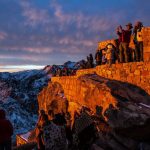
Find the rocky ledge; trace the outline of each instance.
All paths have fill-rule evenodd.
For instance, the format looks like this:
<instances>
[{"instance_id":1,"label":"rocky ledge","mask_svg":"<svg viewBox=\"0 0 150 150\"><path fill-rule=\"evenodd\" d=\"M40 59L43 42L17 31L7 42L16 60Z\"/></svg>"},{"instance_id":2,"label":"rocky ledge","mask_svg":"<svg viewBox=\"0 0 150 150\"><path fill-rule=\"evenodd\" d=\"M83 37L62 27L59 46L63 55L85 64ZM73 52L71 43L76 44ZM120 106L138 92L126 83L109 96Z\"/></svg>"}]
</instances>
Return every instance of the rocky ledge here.
<instances>
[{"instance_id":1,"label":"rocky ledge","mask_svg":"<svg viewBox=\"0 0 150 150\"><path fill-rule=\"evenodd\" d=\"M137 149L141 147L144 149L150 149L150 145L147 144L150 143L150 95L140 88L134 85L114 80L110 80L99 76L96 74L87 74L89 75L84 75L77 78L77 87L81 87L77 90L76 97L68 101L64 93L63 86L58 83L49 82L48 86L44 88L41 92L38 97L39 109L43 109L47 112L52 109L56 113L69 111L73 119L73 115L74 111L78 111L83 106L87 107L95 114L99 117L98 125L99 129L99 139L94 143L104 149L110 148L111 149L118 150Z\"/></svg>"}]
</instances>

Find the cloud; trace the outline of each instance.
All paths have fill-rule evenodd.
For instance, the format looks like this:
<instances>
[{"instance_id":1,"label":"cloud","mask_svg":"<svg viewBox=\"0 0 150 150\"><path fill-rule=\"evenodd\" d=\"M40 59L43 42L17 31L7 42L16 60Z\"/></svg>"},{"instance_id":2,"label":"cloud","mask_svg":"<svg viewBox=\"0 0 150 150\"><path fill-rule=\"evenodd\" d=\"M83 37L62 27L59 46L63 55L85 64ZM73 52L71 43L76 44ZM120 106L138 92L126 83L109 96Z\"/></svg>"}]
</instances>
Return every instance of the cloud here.
<instances>
[{"instance_id":1,"label":"cloud","mask_svg":"<svg viewBox=\"0 0 150 150\"><path fill-rule=\"evenodd\" d=\"M31 5L32 4L28 1L20 1L20 4L22 8L23 9L22 14L26 19L25 25L37 26L37 25L41 24L45 24L49 22L49 16L47 10L41 9L39 9Z\"/></svg>"},{"instance_id":2,"label":"cloud","mask_svg":"<svg viewBox=\"0 0 150 150\"><path fill-rule=\"evenodd\" d=\"M17 46L4 46L2 47L1 45L1 49L4 51L8 51L12 52L10 51L16 52L14 51L19 52L19 51L22 52L27 52L37 54L42 54L40 53L44 54L51 53L55 50L54 49L53 47L43 47L45 46L35 47L36 46L31 47Z\"/></svg>"},{"instance_id":3,"label":"cloud","mask_svg":"<svg viewBox=\"0 0 150 150\"><path fill-rule=\"evenodd\" d=\"M97 46L97 42L102 40L116 38L115 30L116 26L120 25L124 25L128 22L135 22L136 20L140 20L146 25L150 25L149 16L149 6L150 2L149 0L145 0L144 3L139 0L119 0L121 1L115 0L111 1L111 0L104 1L96 0L85 0L87 1L72 0L67 2L64 0L43 0L45 1L37 0L1 0L0 3L0 64L10 65L29 64L41 65L52 64L60 64L68 60L78 61L80 59L86 58L87 55L92 52L94 54L95 50Z\"/></svg>"},{"instance_id":4,"label":"cloud","mask_svg":"<svg viewBox=\"0 0 150 150\"><path fill-rule=\"evenodd\" d=\"M52 1L51 5L50 5L54 10L54 14L56 18L56 19L61 26L61 28L63 28L67 26L65 25L75 24L77 29L88 29L88 31L105 31L109 29L110 29L111 25L112 25L112 21L107 18L104 16L95 14L93 15L88 15L83 13L79 11L70 13L68 14L64 12L62 6L58 3L56 1ZM116 14L114 12L112 15L111 13L111 19L116 18Z\"/></svg>"},{"instance_id":5,"label":"cloud","mask_svg":"<svg viewBox=\"0 0 150 150\"><path fill-rule=\"evenodd\" d=\"M0 40L3 40L7 38L7 33L6 33L2 31L0 31Z\"/></svg>"}]
</instances>

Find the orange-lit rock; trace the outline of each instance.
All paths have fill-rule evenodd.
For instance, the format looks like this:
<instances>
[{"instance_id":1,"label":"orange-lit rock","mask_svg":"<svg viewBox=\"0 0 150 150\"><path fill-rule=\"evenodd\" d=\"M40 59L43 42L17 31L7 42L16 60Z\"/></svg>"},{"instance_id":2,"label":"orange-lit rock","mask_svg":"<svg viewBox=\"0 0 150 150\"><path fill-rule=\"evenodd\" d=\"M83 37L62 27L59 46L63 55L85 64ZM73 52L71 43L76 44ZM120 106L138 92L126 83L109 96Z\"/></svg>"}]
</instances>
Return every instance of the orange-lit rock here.
<instances>
[{"instance_id":1,"label":"orange-lit rock","mask_svg":"<svg viewBox=\"0 0 150 150\"><path fill-rule=\"evenodd\" d=\"M102 113L105 118L111 121L111 119L106 115L104 115L110 107L110 106L115 110L120 111L124 108L120 107L120 104L123 105L130 103L134 105L135 104L143 103L147 105L150 105L150 97L148 94L138 87L130 84L114 80L110 80L99 76L95 74L89 74L78 77L71 77L53 78L53 83L49 82L48 87L45 87L41 92L38 97L38 100L40 109L45 109L47 113L49 109L55 109L56 113L61 112L65 112L67 108L67 103L66 99L58 97L58 93L59 93L63 91L65 95L68 100L69 104L71 104L69 109L72 115L73 115L73 111L79 109L83 106L90 108L93 112L97 111L95 110L96 106L100 106L103 108ZM51 103L54 102L55 100L55 107L52 107ZM70 82L73 84L68 84L70 79ZM118 123L119 125L119 121L118 119ZM123 121L126 121L126 117L125 120Z\"/></svg>"},{"instance_id":2,"label":"orange-lit rock","mask_svg":"<svg viewBox=\"0 0 150 150\"><path fill-rule=\"evenodd\" d=\"M67 100L64 98L62 92L63 94L63 89L61 85L57 83L55 83L49 82L48 86L43 89L38 96L39 111L40 110L42 109L45 110L47 114L49 110L53 110L55 113L59 113L66 112L67 107L68 103L67 105Z\"/></svg>"},{"instance_id":3,"label":"orange-lit rock","mask_svg":"<svg viewBox=\"0 0 150 150\"><path fill-rule=\"evenodd\" d=\"M140 88L134 85L127 83L109 79L101 77L96 74L88 74L77 77L56 77L52 78L52 82L50 81L47 87L44 88L38 96L39 108L44 109L47 113L49 109L52 110L56 113L69 111L71 115L71 120L74 121L74 112L77 111L79 112L82 106L85 106L91 109L95 114L96 110L96 106L102 108L102 114L101 114L111 129L121 136L131 138L135 140L150 140L149 136L150 132L150 95ZM63 91L66 98L61 97Z\"/></svg>"}]
</instances>

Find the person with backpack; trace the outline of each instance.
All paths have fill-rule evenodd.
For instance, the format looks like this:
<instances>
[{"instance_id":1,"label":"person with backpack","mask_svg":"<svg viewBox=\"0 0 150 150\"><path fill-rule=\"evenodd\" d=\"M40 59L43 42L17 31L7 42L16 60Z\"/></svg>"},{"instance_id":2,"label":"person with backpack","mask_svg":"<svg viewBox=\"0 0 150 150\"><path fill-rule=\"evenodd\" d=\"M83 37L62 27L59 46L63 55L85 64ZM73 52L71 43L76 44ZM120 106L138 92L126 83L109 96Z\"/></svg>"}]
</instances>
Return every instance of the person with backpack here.
<instances>
[{"instance_id":1,"label":"person with backpack","mask_svg":"<svg viewBox=\"0 0 150 150\"><path fill-rule=\"evenodd\" d=\"M133 31L134 40L135 48L135 57L136 61L143 61L143 40L141 31L142 31L143 26L142 22L139 21L138 20L135 24Z\"/></svg>"},{"instance_id":2,"label":"person with backpack","mask_svg":"<svg viewBox=\"0 0 150 150\"><path fill-rule=\"evenodd\" d=\"M123 29L122 26L119 26L117 29L117 33L119 37L120 42L119 49L119 53L120 61L121 63L123 62L127 62L125 63L129 62L129 45L131 37L132 31L131 29L133 28L131 23L128 23L126 26L126 30Z\"/></svg>"},{"instance_id":3,"label":"person with backpack","mask_svg":"<svg viewBox=\"0 0 150 150\"><path fill-rule=\"evenodd\" d=\"M107 63L106 54L106 49L102 51L102 65L103 65Z\"/></svg>"},{"instance_id":4,"label":"person with backpack","mask_svg":"<svg viewBox=\"0 0 150 150\"><path fill-rule=\"evenodd\" d=\"M110 42L106 47L106 55L107 63L110 67L111 65L111 64L115 63L115 51L112 44Z\"/></svg>"},{"instance_id":5,"label":"person with backpack","mask_svg":"<svg viewBox=\"0 0 150 150\"><path fill-rule=\"evenodd\" d=\"M2 109L0 109L0 150L11 150L12 148L11 146L12 142L11 137L13 134L13 127L10 121L6 119L6 114L4 110Z\"/></svg>"}]
</instances>

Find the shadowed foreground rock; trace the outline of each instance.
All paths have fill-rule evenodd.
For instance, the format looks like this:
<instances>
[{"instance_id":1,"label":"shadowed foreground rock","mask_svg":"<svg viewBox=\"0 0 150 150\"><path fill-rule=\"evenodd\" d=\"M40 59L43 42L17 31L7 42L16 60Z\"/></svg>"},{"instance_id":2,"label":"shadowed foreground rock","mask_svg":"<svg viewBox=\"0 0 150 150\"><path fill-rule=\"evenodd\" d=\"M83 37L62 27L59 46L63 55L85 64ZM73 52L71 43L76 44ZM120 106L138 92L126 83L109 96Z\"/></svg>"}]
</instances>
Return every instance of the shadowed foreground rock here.
<instances>
[{"instance_id":1,"label":"shadowed foreground rock","mask_svg":"<svg viewBox=\"0 0 150 150\"><path fill-rule=\"evenodd\" d=\"M145 143L150 143L150 96L145 91L138 87L130 84L104 78L101 77L95 74L90 74L88 75L81 76L76 79L76 86L72 90L76 88L76 97L71 100L67 101L63 96L63 86L58 83L53 83L49 82L48 86L44 88L41 92L38 97L39 109L44 109L47 113L50 109L57 113L60 112L66 112L67 110L71 111L71 115L73 116L73 111L80 110L81 106L85 106L91 109L96 114L96 108L100 110L98 115L105 120L103 120L105 126L111 130L104 131L99 128L99 139L96 144L100 146L101 148L106 149L122 150L131 149L140 149L140 147L145 148L145 149L150 146ZM101 121L98 122L101 124Z\"/></svg>"}]
</instances>

